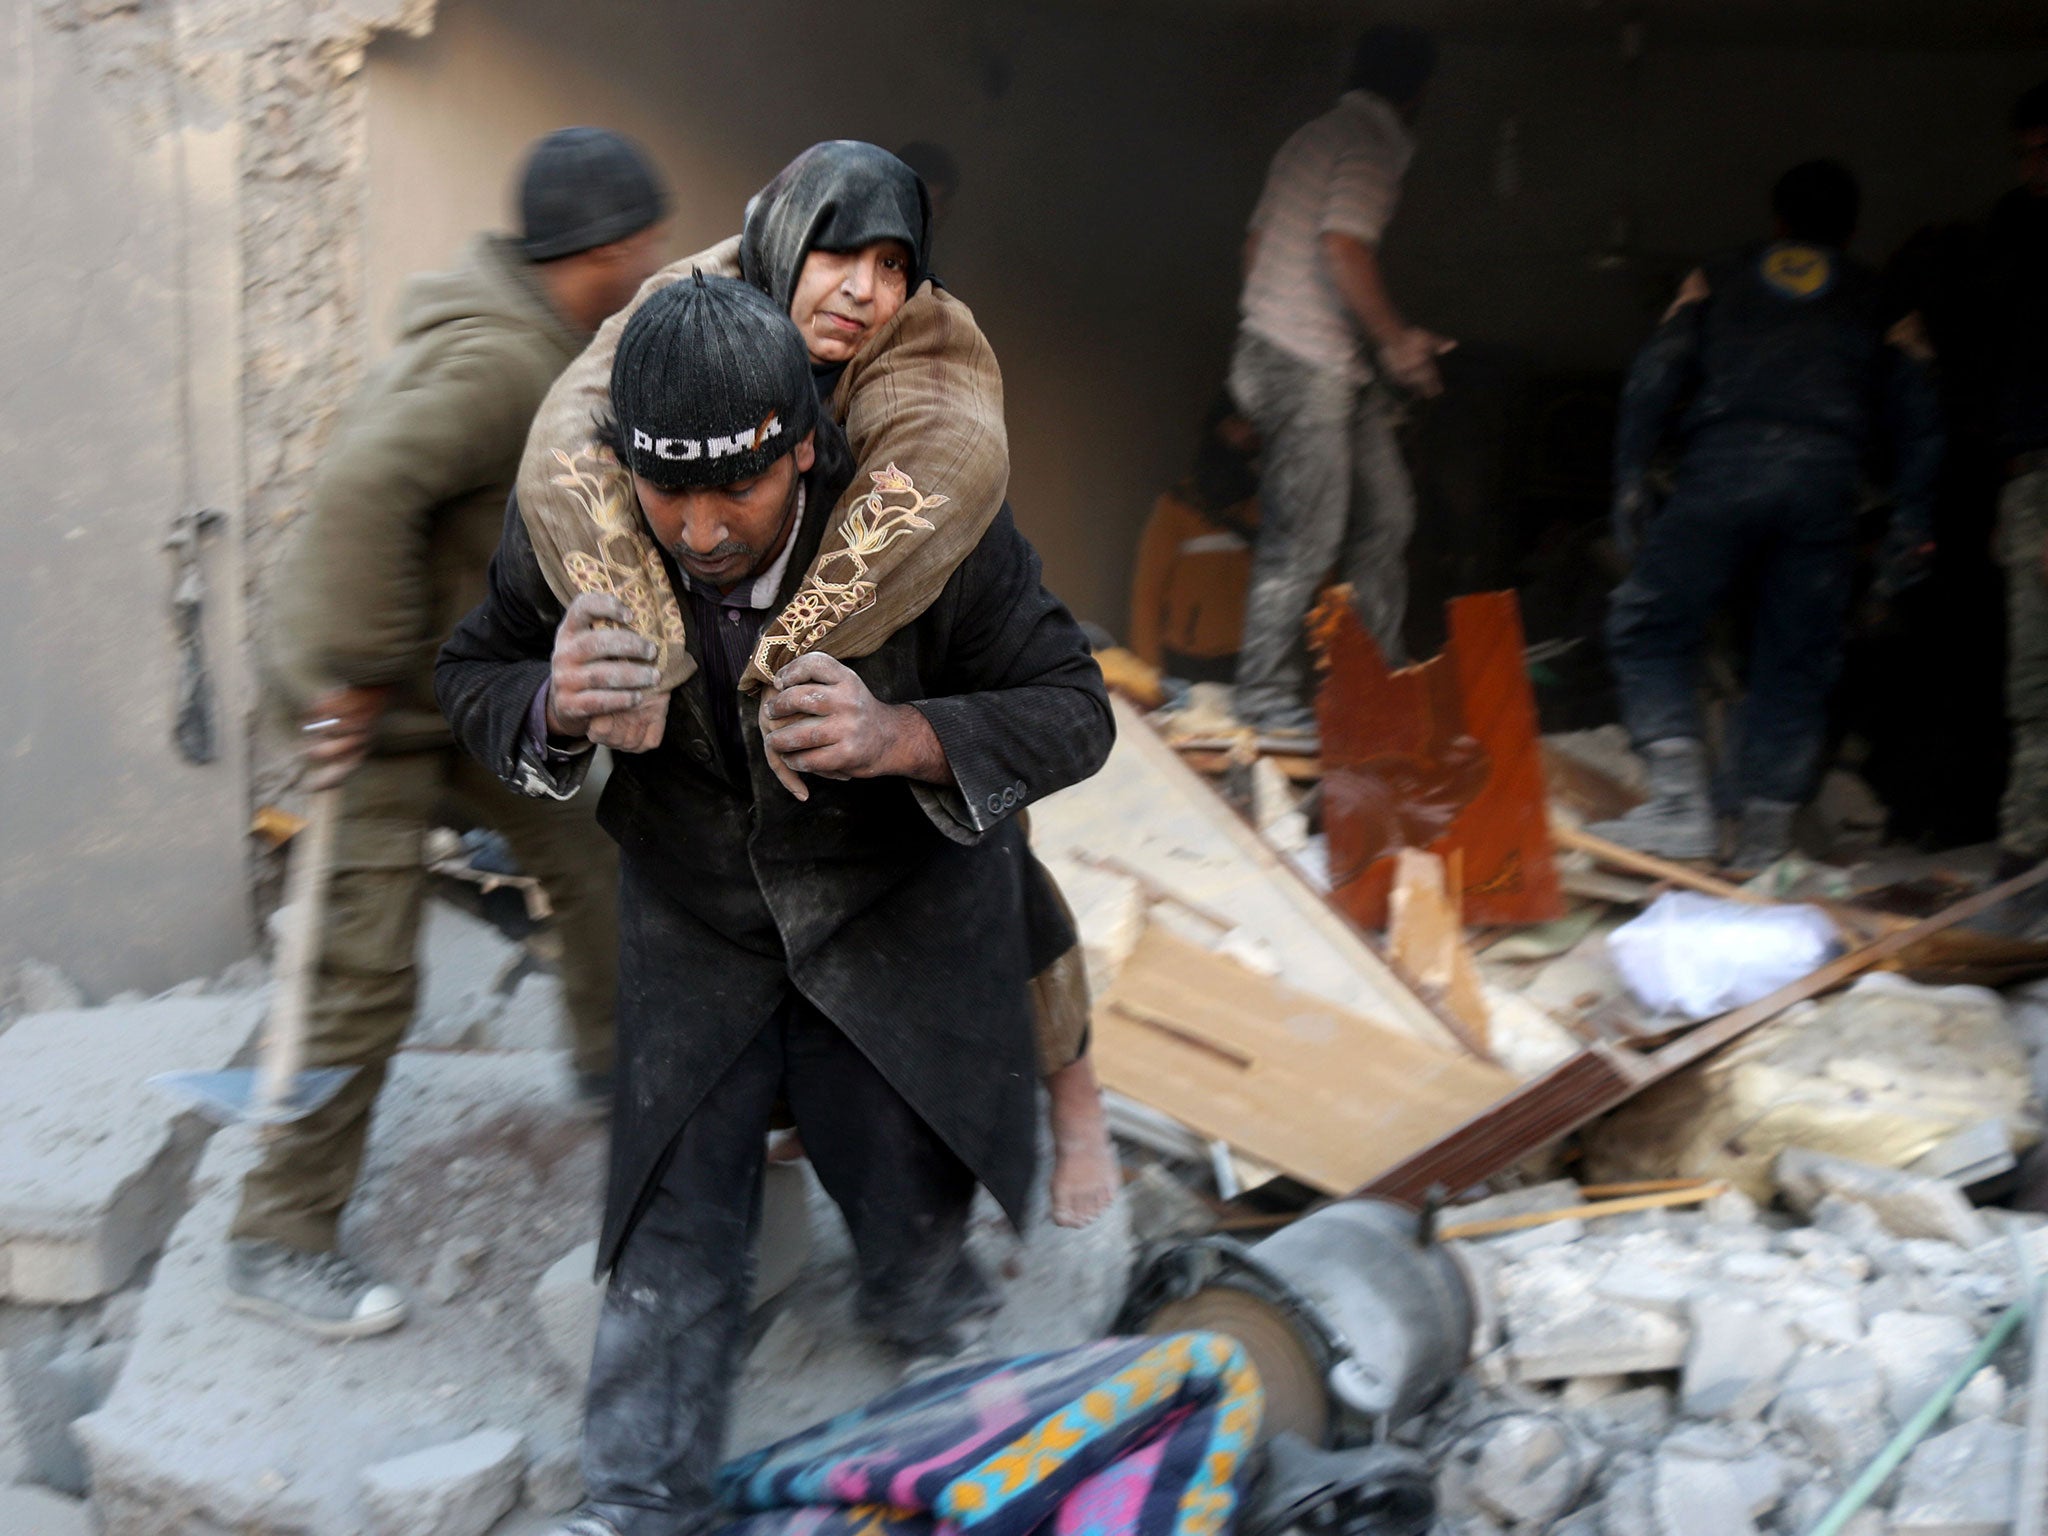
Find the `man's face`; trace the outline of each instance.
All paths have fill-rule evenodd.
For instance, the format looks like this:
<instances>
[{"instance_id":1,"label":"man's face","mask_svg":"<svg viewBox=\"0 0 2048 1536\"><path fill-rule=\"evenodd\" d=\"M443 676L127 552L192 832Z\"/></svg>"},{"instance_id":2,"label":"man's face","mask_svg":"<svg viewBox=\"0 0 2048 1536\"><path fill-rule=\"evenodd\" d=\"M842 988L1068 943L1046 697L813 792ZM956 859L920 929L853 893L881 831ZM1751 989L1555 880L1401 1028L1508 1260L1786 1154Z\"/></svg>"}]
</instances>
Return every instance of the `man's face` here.
<instances>
[{"instance_id":1,"label":"man's face","mask_svg":"<svg viewBox=\"0 0 2048 1536\"><path fill-rule=\"evenodd\" d=\"M850 360L867 337L893 317L907 299L911 257L908 247L893 238L847 252L810 251L799 274L790 311L814 363L835 364Z\"/></svg>"},{"instance_id":2,"label":"man's face","mask_svg":"<svg viewBox=\"0 0 2048 1536\"><path fill-rule=\"evenodd\" d=\"M632 299L646 280L664 265L669 225L663 220L605 248L610 259L607 269L607 313L616 313Z\"/></svg>"},{"instance_id":3,"label":"man's face","mask_svg":"<svg viewBox=\"0 0 2048 1536\"><path fill-rule=\"evenodd\" d=\"M2016 153L2021 184L2035 196L2048 197L2048 126L2023 131L2016 137Z\"/></svg>"},{"instance_id":4,"label":"man's face","mask_svg":"<svg viewBox=\"0 0 2048 1536\"><path fill-rule=\"evenodd\" d=\"M815 434L807 434L794 450L778 459L759 476L719 486L673 492L657 489L636 474L633 479L642 511L655 537L689 576L726 590L766 569L778 556L789 534L799 477L815 463Z\"/></svg>"}]
</instances>

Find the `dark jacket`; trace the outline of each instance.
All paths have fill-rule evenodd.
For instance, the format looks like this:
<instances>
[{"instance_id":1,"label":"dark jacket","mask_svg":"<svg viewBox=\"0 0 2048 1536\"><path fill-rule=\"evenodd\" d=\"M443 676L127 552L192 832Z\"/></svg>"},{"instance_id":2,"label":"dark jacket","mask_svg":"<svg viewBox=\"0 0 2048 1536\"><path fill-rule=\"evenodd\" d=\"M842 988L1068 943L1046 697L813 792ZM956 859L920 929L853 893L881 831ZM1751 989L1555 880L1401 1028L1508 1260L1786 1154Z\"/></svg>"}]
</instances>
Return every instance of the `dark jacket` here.
<instances>
[{"instance_id":1,"label":"dark jacket","mask_svg":"<svg viewBox=\"0 0 2048 1536\"><path fill-rule=\"evenodd\" d=\"M811 777L807 803L789 796L765 766L752 699L740 711L748 750L745 778L728 775L714 746L701 664L672 698L664 742L647 755L617 755L598 815L630 863L687 917L694 947L686 962L702 987L674 995L663 1031L620 1031L621 1072L601 1262L613 1261L643 1190L685 1119L792 984L853 1040L1021 1224L1035 1151L1036 1075L1027 987L1030 976L1075 941L1069 924L1025 923L1032 864L1014 814L1032 800L1087 777L1105 760L1114 731L1101 676L1072 617L1042 586L1038 558L1005 509L924 614L850 666L883 701L916 703L943 743L958 786L942 789L893 778L837 782ZM461 744L516 789L538 787L522 748L528 706L544 679L562 607L543 578L516 505L507 516L485 603L460 624L440 655L437 696ZM830 429L834 444L812 472L788 584L800 581L838 494L847 459ZM637 985L635 956L622 954L621 994Z\"/></svg>"},{"instance_id":2,"label":"dark jacket","mask_svg":"<svg viewBox=\"0 0 2048 1536\"><path fill-rule=\"evenodd\" d=\"M336 429L270 600L276 624L272 681L281 703L295 714L328 686L395 686L376 744L388 752L447 746L450 737L433 701L433 657L458 620L479 602L529 425L553 381L587 341L554 312L531 267L507 239L485 236L474 242L457 268L412 279L401 301L400 336L392 356L367 380Z\"/></svg>"},{"instance_id":3,"label":"dark jacket","mask_svg":"<svg viewBox=\"0 0 2048 1536\"><path fill-rule=\"evenodd\" d=\"M1898 346L1887 344L1877 281L1871 271L1835 249L1790 242L1755 246L1704 267L1708 297L1676 307L1639 352L1625 384L1616 432L1615 479L1618 494L1638 484L1682 400L1681 434L1688 445L1735 434L1799 433L1838 442L1851 458L1882 440L1890 451L1896 522L1923 537L1931 525L1931 497L1943 447L1938 401L1925 369Z\"/></svg>"}]
</instances>

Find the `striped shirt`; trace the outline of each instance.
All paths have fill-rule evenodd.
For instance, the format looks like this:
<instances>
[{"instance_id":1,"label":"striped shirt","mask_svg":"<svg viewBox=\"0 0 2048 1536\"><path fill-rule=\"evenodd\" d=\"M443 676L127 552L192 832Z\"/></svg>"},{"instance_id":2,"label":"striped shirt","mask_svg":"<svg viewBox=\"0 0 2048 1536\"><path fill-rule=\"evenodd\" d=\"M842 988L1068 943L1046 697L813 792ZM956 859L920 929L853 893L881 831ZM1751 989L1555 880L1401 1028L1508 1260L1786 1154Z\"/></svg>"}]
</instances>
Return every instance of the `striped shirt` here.
<instances>
[{"instance_id":1,"label":"striped shirt","mask_svg":"<svg viewBox=\"0 0 2048 1536\"><path fill-rule=\"evenodd\" d=\"M1345 93L1333 109L1299 129L1276 154L1249 227L1259 235L1257 254L1244 288L1241 306L1242 328L1314 367L1337 371L1362 383L1374 376L1365 340L1330 276L1319 245L1322 234L1341 233L1376 246L1391 219L1415 143L1394 107L1376 94L1355 90Z\"/></svg>"}]
</instances>

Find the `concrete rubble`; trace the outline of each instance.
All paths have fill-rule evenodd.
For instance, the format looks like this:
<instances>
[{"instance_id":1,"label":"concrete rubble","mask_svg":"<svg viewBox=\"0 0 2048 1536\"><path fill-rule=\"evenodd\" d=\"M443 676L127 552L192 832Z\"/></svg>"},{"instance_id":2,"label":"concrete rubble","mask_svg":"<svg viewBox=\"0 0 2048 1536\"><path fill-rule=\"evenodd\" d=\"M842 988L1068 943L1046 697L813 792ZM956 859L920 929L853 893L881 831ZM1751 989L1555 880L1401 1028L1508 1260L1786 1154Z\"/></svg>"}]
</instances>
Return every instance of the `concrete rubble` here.
<instances>
[{"instance_id":1,"label":"concrete rubble","mask_svg":"<svg viewBox=\"0 0 2048 1536\"><path fill-rule=\"evenodd\" d=\"M188 997L26 1016L0 1037L0 1299L40 1304L85 1302L118 1290L161 1243L180 1210L180 1192L205 1131L182 1105L147 1085L151 1075L179 1069L222 1069L243 1055L262 1020L262 993L225 997Z\"/></svg>"},{"instance_id":2,"label":"concrete rubble","mask_svg":"<svg viewBox=\"0 0 2048 1536\"><path fill-rule=\"evenodd\" d=\"M1952 1376L2016 1294L2015 1269L2048 1261L2048 1217L1961 1205L1966 1222L1909 1176L1882 1170L1883 1182L1785 1154L1787 1192L1826 1223L1724 1197L1707 1206L1560 1222L1570 1240L1538 1247L1525 1242L1533 1229L1456 1243L1499 1326L1446 1399L1402 1433L1440 1466L1441 1536L1493 1536L1542 1530L1609 1536L1802 1536L1900 1427ZM1853 1536L1997 1536L2010 1528L2012 1487L2027 1396L2025 1350L2014 1344L1978 1373L1931 1434L1847 1531ZM1581 1204L1577 1185L1556 1181L1444 1211L1443 1226ZM1952 1237L1983 1237L1975 1246L1925 1234L1931 1209ZM1577 1492L1562 1505L1551 1500L1568 1462Z\"/></svg>"},{"instance_id":3,"label":"concrete rubble","mask_svg":"<svg viewBox=\"0 0 2048 1536\"><path fill-rule=\"evenodd\" d=\"M435 901L425 929L423 1004L381 1100L345 1246L412 1294L416 1313L399 1333L346 1345L321 1344L227 1308L219 1282L226 1227L256 1143L244 1127L217 1132L144 1083L153 1072L245 1061L268 1000L252 967L154 999L12 1014L0 1042L0 1533L11 1536L480 1536L531 1533L582 1496L578 1452L582 1389L601 1291L591 1273L602 1180L603 1132L574 1116L556 982L520 947L460 909ZM755 1321L736 1394L732 1449L748 1449L875 1396L920 1367L875 1344L853 1318L853 1257L841 1221L807 1166L770 1171ZM1003 1301L978 1348L992 1354L1063 1347L1101 1336L1120 1304L1135 1242L1125 1201L1087 1230L1035 1229L1023 1243L984 1196L969 1239Z\"/></svg>"}]
</instances>

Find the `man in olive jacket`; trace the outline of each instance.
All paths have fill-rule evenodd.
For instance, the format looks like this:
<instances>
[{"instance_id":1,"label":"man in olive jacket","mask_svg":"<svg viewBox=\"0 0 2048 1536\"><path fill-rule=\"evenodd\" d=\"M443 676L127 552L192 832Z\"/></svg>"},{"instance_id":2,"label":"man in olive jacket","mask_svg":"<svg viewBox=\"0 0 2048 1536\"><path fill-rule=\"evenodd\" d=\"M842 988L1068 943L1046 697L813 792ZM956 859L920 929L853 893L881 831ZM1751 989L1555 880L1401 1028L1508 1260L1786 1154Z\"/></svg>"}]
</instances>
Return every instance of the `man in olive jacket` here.
<instances>
[{"instance_id":1,"label":"man in olive jacket","mask_svg":"<svg viewBox=\"0 0 2048 1536\"><path fill-rule=\"evenodd\" d=\"M573 127L541 140L521 181L522 237L480 236L455 270L414 279L403 298L400 343L342 420L272 595L274 696L306 732L312 786L339 789L335 848L310 1021L310 1064L358 1068L334 1101L278 1134L247 1181L231 1234L227 1281L233 1303L327 1337L353 1337L398 1325L405 1300L336 1253L337 1224L358 1176L374 1100L414 1012L426 833L439 819L497 827L525 871L541 880L555 911L581 1107L600 1114L609 1101L616 938L616 853L585 813L512 795L458 751L432 697L433 656L456 623L480 598L529 424L550 385L600 325L660 263L665 196L656 173L636 146L604 130Z\"/></svg>"},{"instance_id":2,"label":"man in olive jacket","mask_svg":"<svg viewBox=\"0 0 2048 1536\"><path fill-rule=\"evenodd\" d=\"M437 693L460 742L509 784L537 794L574 794L593 739L617 752L598 815L622 849L618 1096L599 1263L611 1273L595 1345L584 1432L585 1506L560 1529L576 1536L676 1536L706 1519L748 1297L770 1112L787 1102L819 1180L845 1216L858 1260L860 1315L907 1353L946 1352L990 1295L963 1248L973 1186L984 1184L1020 1225L1031 1184L1038 1111L1029 979L1074 939L1024 922L1030 864L1016 812L1097 770L1114 730L1101 677L1075 621L1042 585L1038 558L1003 509L921 612L857 659L810 652L777 669L759 702L740 689L764 625L790 601L832 522L892 526L947 490L897 471L869 472L870 492L835 513L852 468L844 439L819 405L802 336L775 302L748 283L697 275L649 296L624 330L612 367L610 444L679 600L689 675L665 691L654 640L627 627L628 606L610 592L583 591L565 608L544 578L523 518L510 509L485 604L461 623L440 656ZM787 791L768 755L803 779Z\"/></svg>"}]
</instances>

